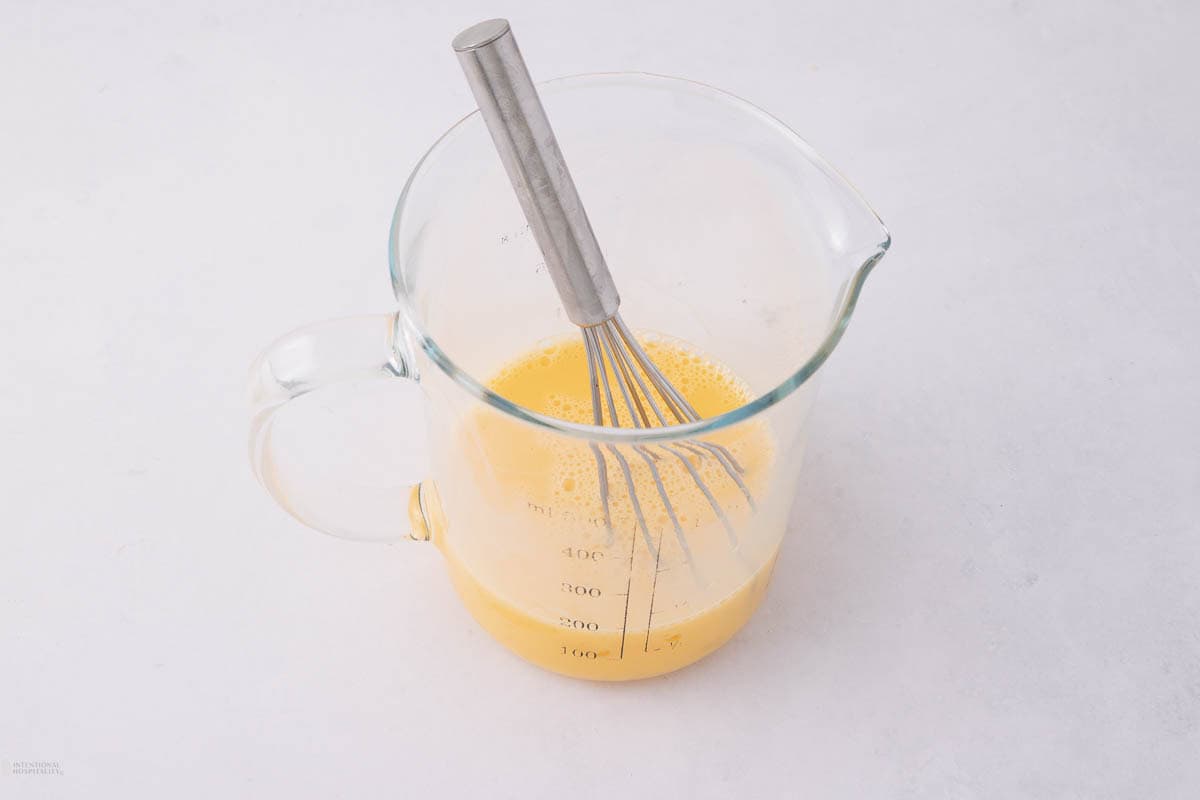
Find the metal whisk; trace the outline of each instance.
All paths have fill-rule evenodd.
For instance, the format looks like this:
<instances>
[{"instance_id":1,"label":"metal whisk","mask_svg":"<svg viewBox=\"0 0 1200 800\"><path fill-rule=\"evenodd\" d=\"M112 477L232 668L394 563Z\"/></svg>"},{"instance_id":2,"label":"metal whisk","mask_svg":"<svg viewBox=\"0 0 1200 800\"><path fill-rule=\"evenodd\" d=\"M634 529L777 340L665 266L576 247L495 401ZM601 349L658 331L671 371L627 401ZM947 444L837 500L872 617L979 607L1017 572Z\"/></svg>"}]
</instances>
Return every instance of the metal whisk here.
<instances>
[{"instance_id":1,"label":"metal whisk","mask_svg":"<svg viewBox=\"0 0 1200 800\"><path fill-rule=\"evenodd\" d=\"M619 402L634 427L642 428L699 421L696 410L655 365L618 314L620 297L508 22L499 18L474 25L453 39L454 48L569 318L582 329L589 375L594 424L621 427ZM689 439L659 446L656 450L640 444L631 448L644 460L686 559L690 560L690 548L657 466L665 453L679 459L724 526L733 546L737 536L724 510L688 456L715 458L754 508L754 500L742 477L744 469L724 446ZM639 529L650 548L657 555L627 457L611 443L606 446L622 472ZM593 444L606 529L612 538L608 467L599 445Z\"/></svg>"}]
</instances>

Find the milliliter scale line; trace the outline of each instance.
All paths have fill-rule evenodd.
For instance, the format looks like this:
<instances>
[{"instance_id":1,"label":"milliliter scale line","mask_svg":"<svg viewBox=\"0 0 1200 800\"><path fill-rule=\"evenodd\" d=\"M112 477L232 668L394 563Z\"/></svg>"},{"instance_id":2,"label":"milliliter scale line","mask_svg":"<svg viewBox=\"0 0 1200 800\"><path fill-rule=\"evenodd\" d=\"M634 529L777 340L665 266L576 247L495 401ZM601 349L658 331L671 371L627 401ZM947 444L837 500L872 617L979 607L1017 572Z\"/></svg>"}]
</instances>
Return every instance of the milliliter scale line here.
<instances>
[{"instance_id":1,"label":"milliliter scale line","mask_svg":"<svg viewBox=\"0 0 1200 800\"><path fill-rule=\"evenodd\" d=\"M625 595L625 604L624 609L619 659L623 659L623 656L627 632L630 598L632 587L632 582L634 559L636 551L637 539L636 532L631 532L631 549L629 561L629 568L627 578L627 585Z\"/></svg>"},{"instance_id":2,"label":"milliliter scale line","mask_svg":"<svg viewBox=\"0 0 1200 800\"><path fill-rule=\"evenodd\" d=\"M649 610L647 618L647 627L644 645L643 652L648 652L648 646L651 634L652 619L654 611L654 604L662 550L662 530L660 529L658 541L656 549L657 551L655 560L654 571L650 596L650 601Z\"/></svg>"}]
</instances>

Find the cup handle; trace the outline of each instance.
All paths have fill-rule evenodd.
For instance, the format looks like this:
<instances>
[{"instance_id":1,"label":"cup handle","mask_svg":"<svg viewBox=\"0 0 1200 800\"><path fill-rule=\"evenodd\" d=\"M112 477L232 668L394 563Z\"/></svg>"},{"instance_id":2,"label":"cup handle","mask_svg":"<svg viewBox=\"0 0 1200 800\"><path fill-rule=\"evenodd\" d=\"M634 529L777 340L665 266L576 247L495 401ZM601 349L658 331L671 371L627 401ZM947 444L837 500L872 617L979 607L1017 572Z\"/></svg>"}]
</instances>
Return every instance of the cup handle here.
<instances>
[{"instance_id":1,"label":"cup handle","mask_svg":"<svg viewBox=\"0 0 1200 800\"><path fill-rule=\"evenodd\" d=\"M339 538L374 541L429 540L435 530L430 520L436 517L436 493L431 482L422 482L429 464L421 398L414 360L398 313L343 318L307 325L279 338L257 358L251 370L249 456L255 476L281 507L310 527Z\"/></svg>"}]
</instances>

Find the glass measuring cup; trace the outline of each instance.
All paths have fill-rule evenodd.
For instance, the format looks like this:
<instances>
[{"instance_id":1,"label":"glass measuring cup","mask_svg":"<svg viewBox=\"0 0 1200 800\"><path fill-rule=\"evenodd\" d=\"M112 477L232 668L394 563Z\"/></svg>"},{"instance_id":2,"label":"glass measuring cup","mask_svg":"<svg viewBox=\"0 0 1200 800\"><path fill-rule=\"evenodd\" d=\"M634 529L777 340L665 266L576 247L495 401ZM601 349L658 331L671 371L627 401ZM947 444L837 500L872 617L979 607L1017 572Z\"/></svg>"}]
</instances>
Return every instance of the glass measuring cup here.
<instances>
[{"instance_id":1,"label":"glass measuring cup","mask_svg":"<svg viewBox=\"0 0 1200 800\"><path fill-rule=\"evenodd\" d=\"M694 82L641 74L598 74L543 83L541 95L622 294L622 313L642 337L669 336L736 373L756 398L734 409L689 425L639 430L573 424L513 403L487 388L487 378L519 355L577 333L566 318L479 114L456 123L427 153L408 180L393 217L388 256L399 312L319 323L285 335L261 354L252 371L251 461L258 478L284 508L311 527L345 538L432 540L445 555L455 587L474 618L504 645L535 664L574 677L619 680L659 675L693 662L722 645L749 619L765 591L791 508L817 375L848 323L866 276L890 246L887 230L854 190L782 123L736 97ZM659 513L645 532L617 511L609 532L591 504L572 500L563 491L588 492L586 480L559 480L561 463L587 464L595 451L635 455L690 440L731 446L746 459L753 504L734 491L716 491L729 525L702 505L686 509L682 534ZM411 408L413 388L418 386L426 424Z\"/></svg>"}]
</instances>

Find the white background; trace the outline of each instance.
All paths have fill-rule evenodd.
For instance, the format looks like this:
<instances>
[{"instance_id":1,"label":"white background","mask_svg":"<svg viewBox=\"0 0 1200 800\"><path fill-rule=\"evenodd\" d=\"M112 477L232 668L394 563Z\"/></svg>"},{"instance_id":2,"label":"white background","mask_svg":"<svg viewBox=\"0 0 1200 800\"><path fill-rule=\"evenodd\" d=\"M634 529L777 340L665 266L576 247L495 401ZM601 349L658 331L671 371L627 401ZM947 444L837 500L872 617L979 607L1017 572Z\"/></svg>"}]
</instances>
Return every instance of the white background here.
<instances>
[{"instance_id":1,"label":"white background","mask_svg":"<svg viewBox=\"0 0 1200 800\"><path fill-rule=\"evenodd\" d=\"M599 2L245 4L240 2L59 4L4 1L0 18L0 509L0 798L414 797L1192 798L1200 794L1200 277L1195 244L1200 225L1200 15L1190 2ZM253 356L278 333L309 320L392 307L384 261L387 221L407 174L428 143L473 105L447 43L461 27L496 14L510 16L537 77L626 68L682 75L726 88L779 115L854 181L892 229L897 244L870 281L846 340L829 364L790 535L764 608L732 644L690 670L634 685L595 685L559 678L520 663L479 630L455 600L433 547L352 545L302 529L257 488L245 461L244 378ZM57 760L63 776L12 775L12 761Z\"/></svg>"}]
</instances>

